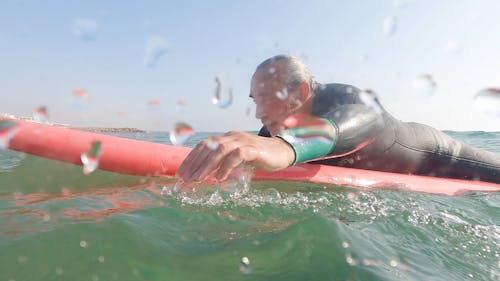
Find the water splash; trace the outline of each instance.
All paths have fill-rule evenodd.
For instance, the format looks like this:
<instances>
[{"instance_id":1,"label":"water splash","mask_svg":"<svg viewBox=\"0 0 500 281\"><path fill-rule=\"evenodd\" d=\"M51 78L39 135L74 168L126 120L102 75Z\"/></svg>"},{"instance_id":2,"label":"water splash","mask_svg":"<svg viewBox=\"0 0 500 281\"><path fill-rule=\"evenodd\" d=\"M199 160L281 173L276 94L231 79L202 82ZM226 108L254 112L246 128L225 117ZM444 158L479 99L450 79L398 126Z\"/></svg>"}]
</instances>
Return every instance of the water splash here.
<instances>
[{"instance_id":1,"label":"water splash","mask_svg":"<svg viewBox=\"0 0 500 281\"><path fill-rule=\"evenodd\" d=\"M473 97L473 101L476 109L480 112L486 115L492 116L500 119L500 89L496 88L488 88L480 91Z\"/></svg>"},{"instance_id":2,"label":"water splash","mask_svg":"<svg viewBox=\"0 0 500 281\"><path fill-rule=\"evenodd\" d=\"M83 165L83 172L86 176L93 172L98 168L101 154L102 153L101 142L99 141L92 141L90 149L86 152L81 154L81 161Z\"/></svg>"},{"instance_id":3,"label":"water splash","mask_svg":"<svg viewBox=\"0 0 500 281\"><path fill-rule=\"evenodd\" d=\"M433 95L437 87L437 83L434 81L433 77L429 74L423 74L416 77L413 82L413 86L416 92L420 95L425 97L429 97Z\"/></svg>"},{"instance_id":4,"label":"water splash","mask_svg":"<svg viewBox=\"0 0 500 281\"><path fill-rule=\"evenodd\" d=\"M229 84L229 80L228 82L227 79L221 78L220 76L216 76L215 79L216 86L214 95L212 98L212 103L223 109L228 107L232 104L233 100L233 96L232 89Z\"/></svg>"},{"instance_id":5,"label":"water splash","mask_svg":"<svg viewBox=\"0 0 500 281\"><path fill-rule=\"evenodd\" d=\"M10 120L0 120L0 149L7 149L11 140L16 134L19 130L18 126L14 121Z\"/></svg>"},{"instance_id":6,"label":"water splash","mask_svg":"<svg viewBox=\"0 0 500 281\"><path fill-rule=\"evenodd\" d=\"M95 20L91 19L84 18L80 18L73 21L72 30L74 35L78 38L83 41L95 41L98 32L99 26Z\"/></svg>"},{"instance_id":7,"label":"water splash","mask_svg":"<svg viewBox=\"0 0 500 281\"><path fill-rule=\"evenodd\" d=\"M383 20L382 25L384 34L389 37L396 33L397 27L397 18L394 16L388 16Z\"/></svg>"},{"instance_id":8,"label":"water splash","mask_svg":"<svg viewBox=\"0 0 500 281\"><path fill-rule=\"evenodd\" d=\"M170 131L169 140L170 138L171 143L177 146L183 146L187 141L190 138L195 134L194 129L188 124L184 122L179 122L175 124L174 130Z\"/></svg>"}]
</instances>

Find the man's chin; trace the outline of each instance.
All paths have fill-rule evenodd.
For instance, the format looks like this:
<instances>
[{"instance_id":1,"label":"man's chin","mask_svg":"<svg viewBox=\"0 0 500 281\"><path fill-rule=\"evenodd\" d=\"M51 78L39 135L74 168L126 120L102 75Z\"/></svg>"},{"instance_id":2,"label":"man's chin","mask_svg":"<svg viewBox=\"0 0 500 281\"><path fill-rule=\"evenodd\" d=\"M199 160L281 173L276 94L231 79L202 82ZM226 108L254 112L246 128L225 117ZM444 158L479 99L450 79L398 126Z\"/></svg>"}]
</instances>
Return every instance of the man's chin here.
<instances>
[{"instance_id":1,"label":"man's chin","mask_svg":"<svg viewBox=\"0 0 500 281\"><path fill-rule=\"evenodd\" d=\"M280 134L284 129L284 127L282 126L274 126L270 128L268 128L268 130L269 132L272 137L274 137Z\"/></svg>"}]
</instances>

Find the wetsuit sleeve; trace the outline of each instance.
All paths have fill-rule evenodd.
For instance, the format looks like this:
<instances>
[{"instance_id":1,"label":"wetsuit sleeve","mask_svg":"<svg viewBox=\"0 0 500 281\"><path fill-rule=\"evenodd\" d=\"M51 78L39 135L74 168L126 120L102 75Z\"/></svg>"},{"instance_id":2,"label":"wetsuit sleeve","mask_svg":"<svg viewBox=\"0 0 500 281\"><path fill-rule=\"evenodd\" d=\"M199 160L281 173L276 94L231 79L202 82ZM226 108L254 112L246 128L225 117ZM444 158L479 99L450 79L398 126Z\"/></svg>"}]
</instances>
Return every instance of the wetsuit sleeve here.
<instances>
[{"instance_id":1,"label":"wetsuit sleeve","mask_svg":"<svg viewBox=\"0 0 500 281\"><path fill-rule=\"evenodd\" d=\"M327 157L338 157L352 153L371 143L382 130L384 126L384 121L382 116L367 106L359 104L348 104L337 107L319 118L324 120L327 125L331 126L331 133L311 131L306 128L293 128L286 130L278 136L290 145L293 149L295 153L295 160L293 164L315 160Z\"/></svg>"}]
</instances>

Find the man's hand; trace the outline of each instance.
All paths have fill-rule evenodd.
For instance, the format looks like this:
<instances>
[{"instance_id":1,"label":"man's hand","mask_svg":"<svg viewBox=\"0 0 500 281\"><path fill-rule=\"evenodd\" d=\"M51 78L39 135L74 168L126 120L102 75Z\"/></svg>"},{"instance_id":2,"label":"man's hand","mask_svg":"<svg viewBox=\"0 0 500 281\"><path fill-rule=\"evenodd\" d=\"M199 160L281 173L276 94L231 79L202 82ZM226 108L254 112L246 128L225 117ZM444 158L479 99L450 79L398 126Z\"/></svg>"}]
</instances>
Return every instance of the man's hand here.
<instances>
[{"instance_id":1,"label":"man's hand","mask_svg":"<svg viewBox=\"0 0 500 281\"><path fill-rule=\"evenodd\" d=\"M274 137L270 138L257 136L241 132L230 132L223 135L205 140L201 142L190 152L177 171L179 178L186 183L195 182L203 180L214 173L216 179L221 181L226 179L231 171L243 163L249 164L260 170L273 171L283 169L289 166L294 162L295 156L294 152L291 146L281 139Z\"/></svg>"}]
</instances>

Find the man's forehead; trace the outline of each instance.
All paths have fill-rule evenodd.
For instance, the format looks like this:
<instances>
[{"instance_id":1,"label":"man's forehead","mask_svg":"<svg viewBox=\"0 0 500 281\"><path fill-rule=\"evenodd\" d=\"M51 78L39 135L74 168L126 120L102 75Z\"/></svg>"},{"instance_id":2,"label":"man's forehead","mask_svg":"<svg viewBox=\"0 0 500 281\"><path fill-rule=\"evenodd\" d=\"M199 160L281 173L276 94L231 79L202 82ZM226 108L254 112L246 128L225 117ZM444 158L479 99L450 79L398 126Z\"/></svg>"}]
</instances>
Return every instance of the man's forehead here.
<instances>
[{"instance_id":1,"label":"man's forehead","mask_svg":"<svg viewBox=\"0 0 500 281\"><path fill-rule=\"evenodd\" d=\"M262 88L270 87L279 86L283 84L285 79L284 80L283 75L278 74L277 72L273 73L267 73L260 71L259 71L253 76L252 81L252 87L257 89Z\"/></svg>"}]
</instances>

